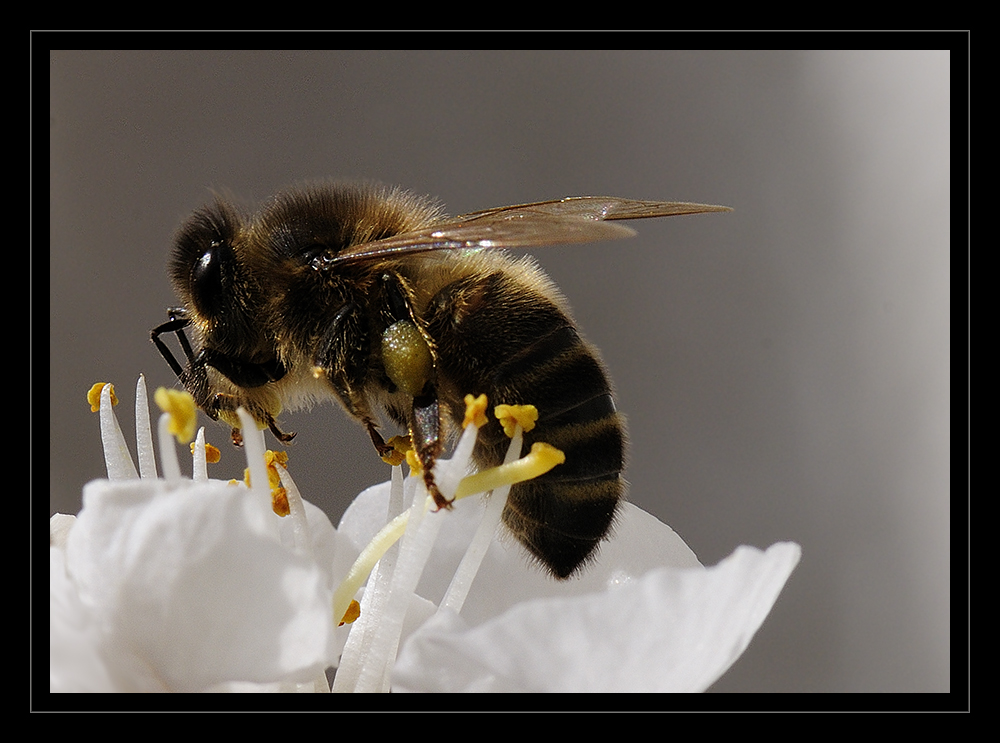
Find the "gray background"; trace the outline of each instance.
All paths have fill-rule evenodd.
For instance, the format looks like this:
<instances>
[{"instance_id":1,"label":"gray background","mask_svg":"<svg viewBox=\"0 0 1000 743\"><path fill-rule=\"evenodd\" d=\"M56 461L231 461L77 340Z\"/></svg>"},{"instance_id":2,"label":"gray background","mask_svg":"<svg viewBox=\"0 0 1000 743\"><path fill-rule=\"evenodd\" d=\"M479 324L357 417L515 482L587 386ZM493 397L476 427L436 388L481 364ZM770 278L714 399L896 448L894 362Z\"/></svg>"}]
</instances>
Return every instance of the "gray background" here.
<instances>
[{"instance_id":1,"label":"gray background","mask_svg":"<svg viewBox=\"0 0 1000 743\"><path fill-rule=\"evenodd\" d=\"M77 512L83 483L104 473L96 419L83 397L95 380L116 382L123 428L131 436L135 377L145 372L151 389L175 381L147 338L174 300L164 268L173 232L189 212L210 199L209 188L228 188L252 204L289 183L311 177L375 179L439 197L452 215L496 205L584 194L731 204L735 213L635 223L640 235L629 241L539 250L535 255L565 292L586 335L602 349L631 425L630 499L674 527L708 565L740 545L795 540L803 546L802 562L746 654L713 689L719 691L944 691L950 689L949 332L949 56L947 52L357 52L87 52L51 53L51 510ZM361 429L331 404L281 418L299 436L290 449L292 473L308 498L324 506L335 522L356 492L388 475ZM209 433L224 449L215 476L238 476L241 464L220 426Z\"/></svg>"}]
</instances>

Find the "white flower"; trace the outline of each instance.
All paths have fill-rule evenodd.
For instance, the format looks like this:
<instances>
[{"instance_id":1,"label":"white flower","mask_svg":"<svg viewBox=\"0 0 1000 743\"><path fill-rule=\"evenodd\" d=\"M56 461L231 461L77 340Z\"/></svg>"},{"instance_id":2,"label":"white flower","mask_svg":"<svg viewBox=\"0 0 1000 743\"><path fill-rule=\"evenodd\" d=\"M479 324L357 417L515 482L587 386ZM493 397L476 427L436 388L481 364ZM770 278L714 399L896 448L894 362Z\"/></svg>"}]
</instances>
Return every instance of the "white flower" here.
<instances>
[{"instance_id":1,"label":"white flower","mask_svg":"<svg viewBox=\"0 0 1000 743\"><path fill-rule=\"evenodd\" d=\"M624 504L612 539L602 545L599 559L574 579L557 581L531 563L513 538L494 538L506 494L501 487L488 499L463 498L451 510L431 511L421 478L404 478L396 466L392 482L368 489L355 500L335 531L320 510L301 500L288 474L280 470L292 514L283 520L272 512L260 436L245 436L253 488L206 479L202 433L195 453L195 481L182 478L163 418L160 423L163 479L156 479L142 379L137 392L140 481L111 410L109 388L101 391L102 434L110 479L87 484L79 518L53 516L50 574L51 691L328 690L323 670L340 662L333 691L703 691L740 656L768 613L801 553L796 544L776 544L765 552L743 547L713 569L701 567L692 551L669 527L632 505ZM439 460L435 478L446 498L471 481L464 478L477 428L469 425L451 460ZM361 598L361 618L352 625L335 628L350 598ZM518 431L507 460L514 460L521 447ZM376 560L378 565L364 589L358 589ZM394 539L406 529L400 544L385 551Z\"/></svg>"},{"instance_id":2,"label":"white flower","mask_svg":"<svg viewBox=\"0 0 1000 743\"><path fill-rule=\"evenodd\" d=\"M65 548L52 546L50 572L50 691L202 691L233 682L292 685L299 681L326 685L324 670L335 662L338 651L332 614L332 573L335 532L323 512L305 503L300 524L273 514L266 473L253 479L255 487L208 480L125 478L90 482L84 489L84 507L64 538ZM108 405L102 404L103 430L110 473L134 471ZM53 517L52 532L66 534L65 517ZM307 543L296 542L295 531L308 530ZM178 469L175 458L165 469Z\"/></svg>"},{"instance_id":3,"label":"white flower","mask_svg":"<svg viewBox=\"0 0 1000 743\"><path fill-rule=\"evenodd\" d=\"M526 561L522 547L510 539L493 540L460 615L436 610L477 525L482 508L472 499L456 503L453 511L427 514L441 520L440 533L417 591L429 616L405 641L392 673L392 691L438 692L703 691L733 665L764 620L799 558L801 548L791 543L776 544L764 552L743 546L716 567L703 568L682 540L667 526L632 504L624 505L613 538L601 546L600 559L578 578L559 582ZM382 524L374 514L384 512L389 483L362 492L345 514L337 532L361 544Z\"/></svg>"}]
</instances>

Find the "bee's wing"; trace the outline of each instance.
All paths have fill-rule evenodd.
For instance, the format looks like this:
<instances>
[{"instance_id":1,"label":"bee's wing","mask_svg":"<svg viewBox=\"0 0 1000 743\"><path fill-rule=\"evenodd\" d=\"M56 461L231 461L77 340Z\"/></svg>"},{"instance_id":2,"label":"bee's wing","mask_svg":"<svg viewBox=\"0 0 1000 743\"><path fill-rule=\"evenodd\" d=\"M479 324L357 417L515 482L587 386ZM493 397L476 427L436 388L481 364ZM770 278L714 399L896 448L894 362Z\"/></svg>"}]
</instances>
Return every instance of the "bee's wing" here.
<instances>
[{"instance_id":1,"label":"bee's wing","mask_svg":"<svg viewBox=\"0 0 1000 743\"><path fill-rule=\"evenodd\" d=\"M464 221L500 219L504 220L525 218L538 215L581 218L592 220L613 220L661 217L724 211L732 211L729 207L682 202L669 202L623 199L615 197L569 197L564 199L488 209L464 215L456 219Z\"/></svg>"},{"instance_id":2,"label":"bee's wing","mask_svg":"<svg viewBox=\"0 0 1000 743\"><path fill-rule=\"evenodd\" d=\"M505 248L531 248L549 245L590 242L631 236L636 233L631 228L607 221L680 215L731 210L727 207L679 202L640 201L608 197L573 197L565 199L489 209L464 215L418 230L353 247L337 255L331 263L344 263L405 254L445 249Z\"/></svg>"}]
</instances>

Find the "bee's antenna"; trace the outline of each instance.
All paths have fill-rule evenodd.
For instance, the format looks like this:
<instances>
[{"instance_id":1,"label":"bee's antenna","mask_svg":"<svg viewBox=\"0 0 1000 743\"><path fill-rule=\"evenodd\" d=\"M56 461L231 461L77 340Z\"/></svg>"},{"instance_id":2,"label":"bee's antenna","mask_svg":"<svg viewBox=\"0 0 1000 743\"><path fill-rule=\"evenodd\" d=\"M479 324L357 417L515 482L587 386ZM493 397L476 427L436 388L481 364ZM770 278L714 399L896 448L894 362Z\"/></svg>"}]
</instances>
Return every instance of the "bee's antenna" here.
<instances>
[{"instance_id":1,"label":"bee's antenna","mask_svg":"<svg viewBox=\"0 0 1000 743\"><path fill-rule=\"evenodd\" d=\"M189 363L193 360L193 352L183 329L191 323L184 308L168 308L167 312L170 319L166 322L151 330L151 339L164 359L178 377L182 376L184 369L177 361L170 349L160 340L159 335L172 332L176 333L180 344Z\"/></svg>"}]
</instances>

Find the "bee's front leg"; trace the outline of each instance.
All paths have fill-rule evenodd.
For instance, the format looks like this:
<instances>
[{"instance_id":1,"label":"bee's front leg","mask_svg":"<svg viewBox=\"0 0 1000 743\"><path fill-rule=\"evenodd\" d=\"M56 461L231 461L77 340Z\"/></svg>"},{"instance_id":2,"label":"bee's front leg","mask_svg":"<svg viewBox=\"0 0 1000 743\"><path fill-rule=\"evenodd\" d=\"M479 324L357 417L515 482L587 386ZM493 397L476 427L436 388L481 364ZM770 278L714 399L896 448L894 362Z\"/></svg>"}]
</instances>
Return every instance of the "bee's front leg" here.
<instances>
[{"instance_id":1,"label":"bee's front leg","mask_svg":"<svg viewBox=\"0 0 1000 743\"><path fill-rule=\"evenodd\" d=\"M277 439L283 443L288 443L295 438L296 434L295 432L285 432L281 431L273 417L269 414L267 417L268 428L275 437Z\"/></svg>"},{"instance_id":2,"label":"bee's front leg","mask_svg":"<svg viewBox=\"0 0 1000 743\"><path fill-rule=\"evenodd\" d=\"M375 421L370 418L365 418L362 422L364 423L374 446L380 457L385 457L391 454L395 451L394 447L386 442L381 434L377 429L377 425Z\"/></svg>"}]
</instances>

